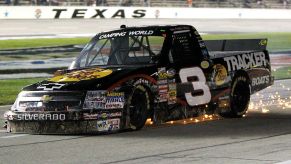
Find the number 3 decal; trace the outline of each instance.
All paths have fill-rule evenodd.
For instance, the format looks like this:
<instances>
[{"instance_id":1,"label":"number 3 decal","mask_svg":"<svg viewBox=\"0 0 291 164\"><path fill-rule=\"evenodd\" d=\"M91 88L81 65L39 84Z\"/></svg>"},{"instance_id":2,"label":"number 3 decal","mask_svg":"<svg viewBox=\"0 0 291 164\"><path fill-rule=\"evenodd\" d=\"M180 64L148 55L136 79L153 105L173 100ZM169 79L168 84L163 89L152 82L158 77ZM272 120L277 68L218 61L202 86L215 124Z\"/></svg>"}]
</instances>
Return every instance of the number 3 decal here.
<instances>
[{"instance_id":1,"label":"number 3 decal","mask_svg":"<svg viewBox=\"0 0 291 164\"><path fill-rule=\"evenodd\" d=\"M188 80L189 77L195 77L199 80L195 81L193 81L192 84L194 91L202 90L203 91L202 95L196 95L194 96L190 93L192 92L186 92L185 95L187 102L190 106L193 106L205 104L211 101L211 94L209 88L206 84L206 79L204 74L202 70L198 67L193 67L191 68L185 68L180 70L179 75L182 83L186 83L190 82Z\"/></svg>"}]
</instances>

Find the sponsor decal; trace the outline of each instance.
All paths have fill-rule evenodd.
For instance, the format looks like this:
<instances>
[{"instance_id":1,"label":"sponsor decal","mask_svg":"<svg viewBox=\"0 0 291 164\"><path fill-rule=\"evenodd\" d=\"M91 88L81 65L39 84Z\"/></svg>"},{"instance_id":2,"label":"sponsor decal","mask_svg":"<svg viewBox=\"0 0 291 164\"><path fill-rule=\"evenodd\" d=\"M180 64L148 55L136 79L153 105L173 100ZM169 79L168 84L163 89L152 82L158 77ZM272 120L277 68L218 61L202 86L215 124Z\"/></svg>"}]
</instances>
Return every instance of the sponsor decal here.
<instances>
[{"instance_id":1,"label":"sponsor decal","mask_svg":"<svg viewBox=\"0 0 291 164\"><path fill-rule=\"evenodd\" d=\"M58 82L75 82L79 81L84 80L96 79L105 77L111 74L112 72L112 70L99 68L90 68L92 69L87 69L83 70L75 71L62 75L58 75L53 77L47 81Z\"/></svg>"},{"instance_id":2,"label":"sponsor decal","mask_svg":"<svg viewBox=\"0 0 291 164\"><path fill-rule=\"evenodd\" d=\"M172 68L168 69L166 73L167 73L168 78L174 78L175 74L176 74L176 70Z\"/></svg>"},{"instance_id":3,"label":"sponsor decal","mask_svg":"<svg viewBox=\"0 0 291 164\"><path fill-rule=\"evenodd\" d=\"M168 104L172 104L176 103L176 94L177 96L176 89L176 85L175 80L174 78L176 74L176 70L172 68L166 70L166 68L164 67L158 69L158 90L159 96L158 101L161 102L168 102Z\"/></svg>"},{"instance_id":4,"label":"sponsor decal","mask_svg":"<svg viewBox=\"0 0 291 164\"><path fill-rule=\"evenodd\" d=\"M225 82L227 78L227 71L225 67L226 66L224 66L220 64L217 64L213 66L214 72L213 76L214 74L213 80L217 86L219 86L225 83Z\"/></svg>"},{"instance_id":5,"label":"sponsor decal","mask_svg":"<svg viewBox=\"0 0 291 164\"><path fill-rule=\"evenodd\" d=\"M166 68L164 67L160 68L158 68L158 79L160 80L167 79L167 77Z\"/></svg>"},{"instance_id":6,"label":"sponsor decal","mask_svg":"<svg viewBox=\"0 0 291 164\"><path fill-rule=\"evenodd\" d=\"M270 76L268 75L264 76L258 77L255 78L252 78L252 86L255 86L264 84L268 84L270 81Z\"/></svg>"},{"instance_id":7,"label":"sponsor decal","mask_svg":"<svg viewBox=\"0 0 291 164\"><path fill-rule=\"evenodd\" d=\"M98 91L87 91L86 97L84 102L83 109L122 109L124 106L125 99L124 97L124 93L122 92L116 92Z\"/></svg>"},{"instance_id":8,"label":"sponsor decal","mask_svg":"<svg viewBox=\"0 0 291 164\"><path fill-rule=\"evenodd\" d=\"M100 131L112 131L120 129L120 119L109 119L107 120L97 121L97 130Z\"/></svg>"},{"instance_id":9,"label":"sponsor decal","mask_svg":"<svg viewBox=\"0 0 291 164\"><path fill-rule=\"evenodd\" d=\"M255 53L250 53L242 54L234 56L225 57L224 60L227 63L228 71L232 71L242 69L248 69L257 66L265 66L267 62L265 58L265 56L264 52L253 52Z\"/></svg>"},{"instance_id":10,"label":"sponsor decal","mask_svg":"<svg viewBox=\"0 0 291 164\"><path fill-rule=\"evenodd\" d=\"M160 85L158 86L159 90L167 90L168 89L168 85L166 84L162 84L164 85Z\"/></svg>"},{"instance_id":11,"label":"sponsor decal","mask_svg":"<svg viewBox=\"0 0 291 164\"><path fill-rule=\"evenodd\" d=\"M120 117L122 116L122 112L116 112L114 113L94 113L96 114L89 113L85 113L83 114L83 118L86 120L94 120L98 119L97 120L101 119L105 119L115 117Z\"/></svg>"},{"instance_id":12,"label":"sponsor decal","mask_svg":"<svg viewBox=\"0 0 291 164\"><path fill-rule=\"evenodd\" d=\"M209 62L205 60L203 61L202 61L200 65L201 67L201 68L205 69L209 68Z\"/></svg>"},{"instance_id":13,"label":"sponsor decal","mask_svg":"<svg viewBox=\"0 0 291 164\"><path fill-rule=\"evenodd\" d=\"M166 69L165 67L161 67L163 68L159 68L158 71L158 76L159 80L168 79L174 78L175 74L176 74L176 70L171 68L167 70Z\"/></svg>"},{"instance_id":14,"label":"sponsor decal","mask_svg":"<svg viewBox=\"0 0 291 164\"><path fill-rule=\"evenodd\" d=\"M122 92L108 92L106 96L106 100L105 109L114 109L123 108L124 106L125 99L124 97L124 93Z\"/></svg>"},{"instance_id":15,"label":"sponsor decal","mask_svg":"<svg viewBox=\"0 0 291 164\"><path fill-rule=\"evenodd\" d=\"M84 102L83 109L120 109L124 107L124 103L125 101L123 92L115 92L97 91L87 91L86 97Z\"/></svg>"},{"instance_id":16,"label":"sponsor decal","mask_svg":"<svg viewBox=\"0 0 291 164\"><path fill-rule=\"evenodd\" d=\"M23 101L19 102L18 110L19 109L21 111L42 111L45 109L40 107L43 107L43 103L42 102L32 101L28 101L24 102Z\"/></svg>"},{"instance_id":17,"label":"sponsor decal","mask_svg":"<svg viewBox=\"0 0 291 164\"><path fill-rule=\"evenodd\" d=\"M84 103L83 105L83 109L103 109L105 108L106 98L106 91L87 91Z\"/></svg>"},{"instance_id":18,"label":"sponsor decal","mask_svg":"<svg viewBox=\"0 0 291 164\"><path fill-rule=\"evenodd\" d=\"M103 102L93 101L85 101L83 107L83 109L104 109L105 108L105 104Z\"/></svg>"},{"instance_id":19,"label":"sponsor decal","mask_svg":"<svg viewBox=\"0 0 291 164\"><path fill-rule=\"evenodd\" d=\"M152 30L137 30L135 31L129 31L129 36L144 35L151 35L155 32Z\"/></svg>"},{"instance_id":20,"label":"sponsor decal","mask_svg":"<svg viewBox=\"0 0 291 164\"><path fill-rule=\"evenodd\" d=\"M174 27L169 30L173 31L177 31L190 30L191 27L185 26L176 26L178 27ZM198 32L197 33L198 35Z\"/></svg>"},{"instance_id":21,"label":"sponsor decal","mask_svg":"<svg viewBox=\"0 0 291 164\"><path fill-rule=\"evenodd\" d=\"M122 32L108 33L100 35L99 38L100 39L112 38L116 37L120 37L124 36L128 33L129 36L137 36L141 35L144 36L151 35L155 32L152 30L134 30L136 31Z\"/></svg>"},{"instance_id":22,"label":"sponsor decal","mask_svg":"<svg viewBox=\"0 0 291 164\"><path fill-rule=\"evenodd\" d=\"M125 36L126 34L126 32L115 32L117 33L113 33L103 34L99 36L99 39L104 39L108 38L117 37Z\"/></svg>"},{"instance_id":23,"label":"sponsor decal","mask_svg":"<svg viewBox=\"0 0 291 164\"><path fill-rule=\"evenodd\" d=\"M158 95L159 93L158 101L161 102L167 102L168 100L168 87L167 72L165 67L161 67L163 68L159 68L158 71L157 76L158 74Z\"/></svg>"},{"instance_id":24,"label":"sponsor decal","mask_svg":"<svg viewBox=\"0 0 291 164\"><path fill-rule=\"evenodd\" d=\"M104 9L94 9L92 14L92 10L86 9L85 8L81 9L74 9L74 11L68 11L68 9L64 8L58 8L56 9L52 9L52 10L54 13L54 19L59 19L63 17L63 15L66 15L71 14L70 18L76 18L81 19L86 17L87 18L131 18L142 18L146 16L146 10L142 9L138 9L136 10L130 11L123 9L112 10L104 8ZM128 16L129 14L130 16L130 17Z\"/></svg>"},{"instance_id":25,"label":"sponsor decal","mask_svg":"<svg viewBox=\"0 0 291 164\"><path fill-rule=\"evenodd\" d=\"M95 119L99 119L100 118L100 114L89 114L89 113L85 113L83 114L83 117L85 120L95 120ZM107 117L102 119L106 119ZM102 117L101 117L102 118Z\"/></svg>"},{"instance_id":26,"label":"sponsor decal","mask_svg":"<svg viewBox=\"0 0 291 164\"><path fill-rule=\"evenodd\" d=\"M177 94L176 83L170 83L169 86L168 101L169 106L171 104L175 104L176 102Z\"/></svg>"},{"instance_id":27,"label":"sponsor decal","mask_svg":"<svg viewBox=\"0 0 291 164\"><path fill-rule=\"evenodd\" d=\"M22 121L22 120L29 121L35 120L36 121L46 120L59 121L64 121L66 119L66 115L64 114L32 114L27 113L23 114L19 114L13 115L13 119L11 120L15 120Z\"/></svg>"},{"instance_id":28,"label":"sponsor decal","mask_svg":"<svg viewBox=\"0 0 291 164\"><path fill-rule=\"evenodd\" d=\"M169 87L169 90L176 90L176 84L174 80L173 82L169 82L169 86L168 84Z\"/></svg>"},{"instance_id":29,"label":"sponsor decal","mask_svg":"<svg viewBox=\"0 0 291 164\"><path fill-rule=\"evenodd\" d=\"M163 89L161 89L159 90L159 94L167 94L168 92L168 85L167 88Z\"/></svg>"},{"instance_id":30,"label":"sponsor decal","mask_svg":"<svg viewBox=\"0 0 291 164\"><path fill-rule=\"evenodd\" d=\"M41 85L36 88L38 89L48 91L57 90L62 88L65 84L55 83L49 83L45 84L41 84Z\"/></svg>"},{"instance_id":31,"label":"sponsor decal","mask_svg":"<svg viewBox=\"0 0 291 164\"><path fill-rule=\"evenodd\" d=\"M168 92L161 94L159 94L159 102L167 102L168 100Z\"/></svg>"},{"instance_id":32,"label":"sponsor decal","mask_svg":"<svg viewBox=\"0 0 291 164\"><path fill-rule=\"evenodd\" d=\"M124 93L122 92L108 92L107 95L107 97L117 97L124 96Z\"/></svg>"},{"instance_id":33,"label":"sponsor decal","mask_svg":"<svg viewBox=\"0 0 291 164\"><path fill-rule=\"evenodd\" d=\"M165 80L158 80L157 83L159 85L167 84L167 82L168 84L167 79L163 79Z\"/></svg>"}]
</instances>

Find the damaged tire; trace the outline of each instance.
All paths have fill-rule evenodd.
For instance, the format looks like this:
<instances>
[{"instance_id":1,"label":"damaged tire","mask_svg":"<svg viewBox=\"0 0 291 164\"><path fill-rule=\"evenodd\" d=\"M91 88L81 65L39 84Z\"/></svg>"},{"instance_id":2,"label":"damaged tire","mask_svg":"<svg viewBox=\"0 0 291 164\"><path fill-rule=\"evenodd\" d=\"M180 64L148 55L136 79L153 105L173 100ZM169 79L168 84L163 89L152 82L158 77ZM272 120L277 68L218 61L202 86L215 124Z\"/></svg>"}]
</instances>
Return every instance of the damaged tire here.
<instances>
[{"instance_id":1,"label":"damaged tire","mask_svg":"<svg viewBox=\"0 0 291 164\"><path fill-rule=\"evenodd\" d=\"M146 89L146 88L141 85L137 86L132 90L132 92L128 100L128 110L130 128L133 130L138 130L144 127L145 123L147 119L148 113L150 109L150 101L148 92Z\"/></svg>"},{"instance_id":2,"label":"damaged tire","mask_svg":"<svg viewBox=\"0 0 291 164\"><path fill-rule=\"evenodd\" d=\"M247 110L249 105L251 92L250 90L249 81L247 77L248 76L241 75L239 75L235 77L231 87L230 100L230 111L226 113L222 113L221 116L229 118L240 118L245 114Z\"/></svg>"}]
</instances>

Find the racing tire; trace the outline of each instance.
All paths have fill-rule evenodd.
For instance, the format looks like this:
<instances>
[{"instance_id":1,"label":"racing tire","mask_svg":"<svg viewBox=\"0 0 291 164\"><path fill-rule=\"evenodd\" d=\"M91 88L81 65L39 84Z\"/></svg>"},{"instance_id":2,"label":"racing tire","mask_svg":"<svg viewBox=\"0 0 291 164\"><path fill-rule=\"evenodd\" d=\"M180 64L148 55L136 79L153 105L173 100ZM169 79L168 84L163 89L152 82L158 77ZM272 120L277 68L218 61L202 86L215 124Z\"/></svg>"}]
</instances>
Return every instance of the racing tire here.
<instances>
[{"instance_id":1,"label":"racing tire","mask_svg":"<svg viewBox=\"0 0 291 164\"><path fill-rule=\"evenodd\" d=\"M247 77L243 75L238 75L240 76L236 76L233 82L231 87L230 100L230 110L229 112L220 114L222 117L231 118L240 118L245 114L247 110L249 105L251 92L250 90L249 81Z\"/></svg>"},{"instance_id":2,"label":"racing tire","mask_svg":"<svg viewBox=\"0 0 291 164\"><path fill-rule=\"evenodd\" d=\"M137 85L132 91L128 100L130 127L131 130L139 130L144 127L145 123L147 119L148 113L150 110L150 103L149 94L146 88L141 85Z\"/></svg>"}]
</instances>

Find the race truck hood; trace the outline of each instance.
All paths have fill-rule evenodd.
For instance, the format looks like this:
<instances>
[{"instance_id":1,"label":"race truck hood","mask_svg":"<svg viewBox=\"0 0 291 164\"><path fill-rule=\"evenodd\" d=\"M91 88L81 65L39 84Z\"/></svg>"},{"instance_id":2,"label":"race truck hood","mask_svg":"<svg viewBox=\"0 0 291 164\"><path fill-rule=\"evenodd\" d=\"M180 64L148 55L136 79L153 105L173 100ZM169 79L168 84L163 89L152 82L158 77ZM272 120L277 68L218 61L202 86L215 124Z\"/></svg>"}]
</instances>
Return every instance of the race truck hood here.
<instances>
[{"instance_id":1,"label":"race truck hood","mask_svg":"<svg viewBox=\"0 0 291 164\"><path fill-rule=\"evenodd\" d=\"M56 75L50 79L49 80L49 81L58 83L63 82L78 82L84 80L99 79L107 76L111 74L112 74L113 70L111 69L104 69L100 68L96 67L98 68L92 68L81 70L77 70L67 73Z\"/></svg>"},{"instance_id":2,"label":"race truck hood","mask_svg":"<svg viewBox=\"0 0 291 164\"><path fill-rule=\"evenodd\" d=\"M55 74L52 78L33 84L22 89L28 91L42 91L65 90L89 90L106 89L115 83L119 80L128 76L138 74L144 74L151 75L156 71L154 65L146 65L140 66L135 65L133 66L108 66L100 68L100 67L89 68L76 70L66 70L61 73Z\"/></svg>"}]
</instances>

